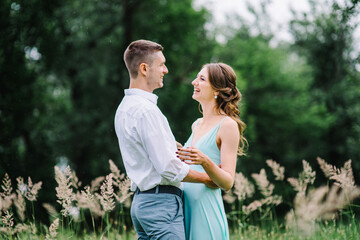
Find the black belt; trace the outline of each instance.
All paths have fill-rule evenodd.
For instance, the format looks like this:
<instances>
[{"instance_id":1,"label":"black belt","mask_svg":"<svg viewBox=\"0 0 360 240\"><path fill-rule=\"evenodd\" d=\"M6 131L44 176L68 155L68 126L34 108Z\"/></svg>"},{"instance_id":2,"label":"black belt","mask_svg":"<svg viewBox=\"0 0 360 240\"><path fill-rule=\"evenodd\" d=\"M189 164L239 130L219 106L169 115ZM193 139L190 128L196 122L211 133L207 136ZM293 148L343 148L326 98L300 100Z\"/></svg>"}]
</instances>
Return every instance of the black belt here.
<instances>
[{"instance_id":1,"label":"black belt","mask_svg":"<svg viewBox=\"0 0 360 240\"><path fill-rule=\"evenodd\" d=\"M168 185L159 185L151 189L144 191L140 191L137 187L136 193L140 194L144 194L161 193L165 193L174 194L182 198L182 193L184 192L180 189L174 186Z\"/></svg>"}]
</instances>

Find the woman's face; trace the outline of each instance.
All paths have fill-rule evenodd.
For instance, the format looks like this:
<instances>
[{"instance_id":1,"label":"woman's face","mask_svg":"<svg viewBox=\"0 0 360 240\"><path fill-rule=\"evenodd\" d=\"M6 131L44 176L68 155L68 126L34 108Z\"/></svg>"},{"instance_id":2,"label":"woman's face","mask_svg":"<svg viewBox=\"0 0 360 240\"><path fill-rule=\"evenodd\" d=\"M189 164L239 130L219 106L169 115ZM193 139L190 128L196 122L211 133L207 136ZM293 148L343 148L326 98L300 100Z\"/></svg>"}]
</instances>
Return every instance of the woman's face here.
<instances>
[{"instance_id":1,"label":"woman's face","mask_svg":"<svg viewBox=\"0 0 360 240\"><path fill-rule=\"evenodd\" d=\"M200 102L209 101L214 100L215 92L211 85L210 84L208 76L208 72L206 67L205 67L201 69L201 70L197 75L197 76L192 82L193 87L194 85L194 91L192 97L196 100Z\"/></svg>"}]
</instances>

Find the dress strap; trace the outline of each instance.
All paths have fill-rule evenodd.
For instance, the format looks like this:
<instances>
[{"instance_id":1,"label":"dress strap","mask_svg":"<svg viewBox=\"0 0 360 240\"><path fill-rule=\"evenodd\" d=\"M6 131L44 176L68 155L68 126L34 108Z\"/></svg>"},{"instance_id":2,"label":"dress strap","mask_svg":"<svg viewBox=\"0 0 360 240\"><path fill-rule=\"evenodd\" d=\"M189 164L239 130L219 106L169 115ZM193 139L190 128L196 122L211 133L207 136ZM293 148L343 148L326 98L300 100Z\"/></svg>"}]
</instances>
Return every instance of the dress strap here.
<instances>
[{"instance_id":1,"label":"dress strap","mask_svg":"<svg viewBox=\"0 0 360 240\"><path fill-rule=\"evenodd\" d=\"M196 129L201 119L202 118L198 118L195 123L194 129L193 131L194 133ZM223 121L227 118L229 118L229 116L227 116L223 118L215 127L215 128L220 126Z\"/></svg>"}]
</instances>

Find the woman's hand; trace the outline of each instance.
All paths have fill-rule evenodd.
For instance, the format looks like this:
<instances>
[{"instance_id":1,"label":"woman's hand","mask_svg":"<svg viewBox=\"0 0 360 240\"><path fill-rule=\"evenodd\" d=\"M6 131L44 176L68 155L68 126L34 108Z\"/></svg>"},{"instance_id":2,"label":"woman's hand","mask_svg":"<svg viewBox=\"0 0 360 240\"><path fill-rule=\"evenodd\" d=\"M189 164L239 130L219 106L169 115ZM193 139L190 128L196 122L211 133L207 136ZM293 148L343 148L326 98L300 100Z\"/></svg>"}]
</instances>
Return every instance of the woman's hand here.
<instances>
[{"instance_id":1,"label":"woman's hand","mask_svg":"<svg viewBox=\"0 0 360 240\"><path fill-rule=\"evenodd\" d=\"M182 148L178 149L177 153L177 157L181 160L190 165L203 165L210 162L208 161L212 161L210 160L209 157L202 153L199 149L192 147L188 147L186 148Z\"/></svg>"}]
</instances>

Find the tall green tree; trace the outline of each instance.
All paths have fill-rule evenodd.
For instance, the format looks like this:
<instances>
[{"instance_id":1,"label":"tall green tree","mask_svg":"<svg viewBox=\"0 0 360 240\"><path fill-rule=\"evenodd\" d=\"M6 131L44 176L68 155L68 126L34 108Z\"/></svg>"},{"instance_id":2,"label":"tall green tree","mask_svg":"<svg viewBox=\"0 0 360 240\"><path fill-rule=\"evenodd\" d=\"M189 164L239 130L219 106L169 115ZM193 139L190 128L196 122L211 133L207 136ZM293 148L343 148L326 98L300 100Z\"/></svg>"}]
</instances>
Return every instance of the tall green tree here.
<instances>
[{"instance_id":1,"label":"tall green tree","mask_svg":"<svg viewBox=\"0 0 360 240\"><path fill-rule=\"evenodd\" d=\"M52 177L47 173L54 166L54 160L53 143L49 137L49 128L52 123L48 113L50 100L48 88L41 72L45 59L39 52L46 40L50 45L53 41L51 37L52 29L48 22L52 19L54 11L59 5L59 1L46 2L37 0L21 1L11 1L5 0L0 2L0 29L1 33L0 44L0 141L0 176L7 172L13 179L18 176L31 176L34 181L47 181ZM50 186L44 186L43 193L44 199L49 199Z\"/></svg>"},{"instance_id":2,"label":"tall green tree","mask_svg":"<svg viewBox=\"0 0 360 240\"><path fill-rule=\"evenodd\" d=\"M359 146L360 132L359 124L360 120L360 77L359 73L356 69L356 65L359 64L359 49L354 49L353 33L359 22L357 17L359 12L359 5L358 1L346 1L341 4L335 1L327 1L327 5L331 6L328 12L324 11L316 1L310 1L311 9L311 13L296 16L291 25L291 30L295 39L295 46L299 53L305 57L312 69L313 82L311 93L317 101L325 104L327 112L335 119L327 130L322 140L326 145L326 151L321 155L331 163L341 165L348 159L353 159L353 166L358 173L360 166L360 162L355 160L360 159L360 150Z\"/></svg>"}]
</instances>

